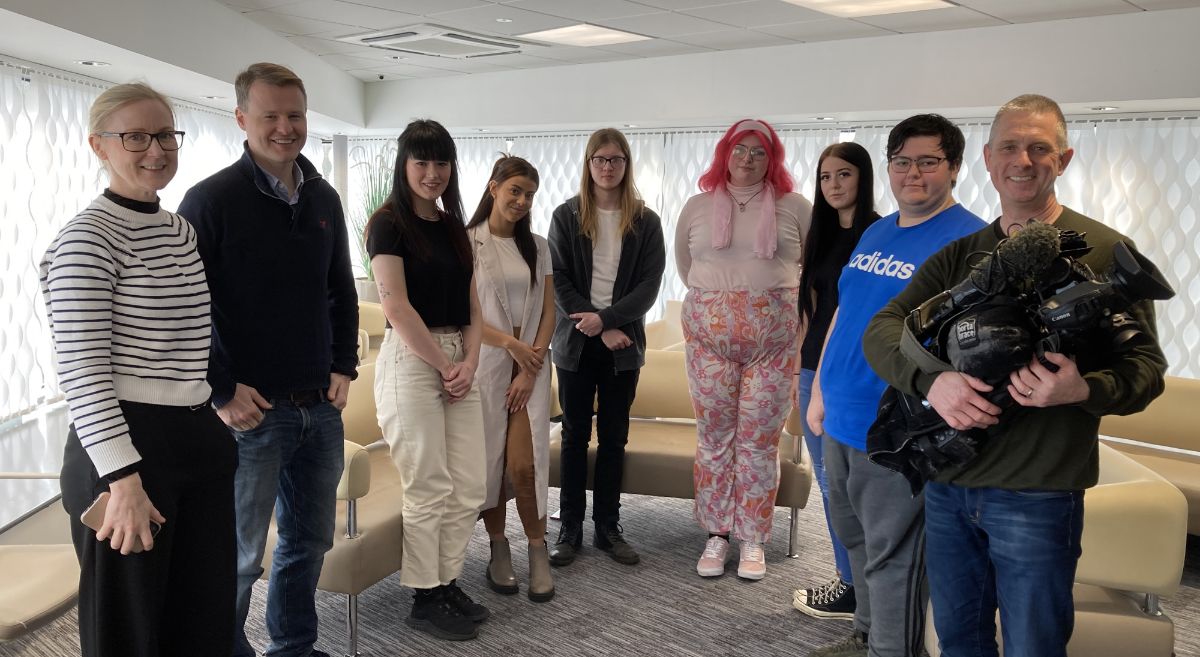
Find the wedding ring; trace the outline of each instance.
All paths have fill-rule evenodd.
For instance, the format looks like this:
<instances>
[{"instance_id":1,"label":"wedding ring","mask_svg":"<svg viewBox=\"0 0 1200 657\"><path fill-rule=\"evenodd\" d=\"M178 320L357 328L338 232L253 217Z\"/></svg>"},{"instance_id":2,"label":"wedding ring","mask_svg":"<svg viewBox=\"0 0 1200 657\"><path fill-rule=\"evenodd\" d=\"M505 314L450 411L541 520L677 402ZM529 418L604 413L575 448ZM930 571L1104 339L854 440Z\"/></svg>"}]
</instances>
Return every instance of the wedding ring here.
<instances>
[{"instance_id":1,"label":"wedding ring","mask_svg":"<svg viewBox=\"0 0 1200 657\"><path fill-rule=\"evenodd\" d=\"M1028 388L1023 394L1027 397L1030 397L1033 393L1034 392L1032 388Z\"/></svg>"}]
</instances>

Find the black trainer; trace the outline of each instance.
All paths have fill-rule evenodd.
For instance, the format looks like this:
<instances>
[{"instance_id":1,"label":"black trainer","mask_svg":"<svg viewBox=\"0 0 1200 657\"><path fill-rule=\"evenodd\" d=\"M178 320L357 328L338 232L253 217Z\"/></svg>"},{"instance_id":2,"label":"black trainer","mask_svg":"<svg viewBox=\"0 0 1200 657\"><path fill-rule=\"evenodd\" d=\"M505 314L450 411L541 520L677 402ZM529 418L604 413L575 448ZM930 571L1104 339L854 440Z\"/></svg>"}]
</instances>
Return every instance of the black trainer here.
<instances>
[{"instance_id":1,"label":"black trainer","mask_svg":"<svg viewBox=\"0 0 1200 657\"><path fill-rule=\"evenodd\" d=\"M490 615L490 611L484 606L473 601L462 589L457 586L456 580L452 580L450 583L442 587L443 595L452 603L457 606L463 616L475 623L480 623L486 620Z\"/></svg>"},{"instance_id":2,"label":"black trainer","mask_svg":"<svg viewBox=\"0 0 1200 657\"><path fill-rule=\"evenodd\" d=\"M458 641L468 640L476 638L478 631L476 624L462 614L458 606L446 597L443 592L443 586L433 589L416 589L412 609L405 622L408 626L445 640Z\"/></svg>"},{"instance_id":3,"label":"black trainer","mask_svg":"<svg viewBox=\"0 0 1200 657\"><path fill-rule=\"evenodd\" d=\"M846 583L838 576L828 583L811 589L799 589L794 592L793 601L793 607L807 615L819 618L823 618L853 620L856 607L855 591L853 586Z\"/></svg>"},{"instance_id":4,"label":"black trainer","mask_svg":"<svg viewBox=\"0 0 1200 657\"><path fill-rule=\"evenodd\" d=\"M619 563L627 565L637 564L640 560L638 553L624 540L622 527L616 522L597 524L594 539L594 546L608 553L610 557Z\"/></svg>"},{"instance_id":5,"label":"black trainer","mask_svg":"<svg viewBox=\"0 0 1200 657\"><path fill-rule=\"evenodd\" d=\"M574 561L582 544L582 522L563 521L556 542L549 548L549 560L550 564L557 567L569 565Z\"/></svg>"}]
</instances>

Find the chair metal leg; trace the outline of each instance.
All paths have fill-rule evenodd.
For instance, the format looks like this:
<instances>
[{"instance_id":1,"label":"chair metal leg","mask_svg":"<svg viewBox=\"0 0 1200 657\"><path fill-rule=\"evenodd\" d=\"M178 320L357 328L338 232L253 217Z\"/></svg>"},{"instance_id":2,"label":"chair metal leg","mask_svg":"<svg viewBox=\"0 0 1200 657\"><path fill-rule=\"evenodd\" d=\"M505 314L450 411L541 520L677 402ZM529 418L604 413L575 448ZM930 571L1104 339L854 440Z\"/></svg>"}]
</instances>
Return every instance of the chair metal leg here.
<instances>
[{"instance_id":1,"label":"chair metal leg","mask_svg":"<svg viewBox=\"0 0 1200 657\"><path fill-rule=\"evenodd\" d=\"M346 618L347 640L345 657L358 657L358 614L357 595L350 593L347 597Z\"/></svg>"},{"instance_id":2,"label":"chair metal leg","mask_svg":"<svg viewBox=\"0 0 1200 657\"><path fill-rule=\"evenodd\" d=\"M798 558L798 540L799 532L798 532L800 520L799 515L799 508L795 507L791 507L790 512L790 530L787 557L792 558Z\"/></svg>"}]
</instances>

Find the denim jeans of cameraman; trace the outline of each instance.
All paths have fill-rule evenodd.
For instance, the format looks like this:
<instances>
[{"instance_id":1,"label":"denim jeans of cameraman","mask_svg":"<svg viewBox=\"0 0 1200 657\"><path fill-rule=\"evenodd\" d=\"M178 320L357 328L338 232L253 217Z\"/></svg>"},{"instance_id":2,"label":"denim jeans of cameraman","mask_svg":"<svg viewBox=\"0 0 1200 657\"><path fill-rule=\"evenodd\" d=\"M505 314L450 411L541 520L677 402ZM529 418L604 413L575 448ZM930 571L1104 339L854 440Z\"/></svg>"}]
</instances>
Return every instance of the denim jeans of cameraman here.
<instances>
[{"instance_id":1,"label":"denim jeans of cameraman","mask_svg":"<svg viewBox=\"0 0 1200 657\"><path fill-rule=\"evenodd\" d=\"M263 421L251 431L236 432L239 460L235 481L235 501L238 555L237 610L233 656L239 657L256 655L243 632L253 586L263 573L262 564L271 514L275 513L278 540L273 555L266 600L266 625L270 639L265 656L307 657L318 635L314 596L325 553L332 547L337 486L343 466L344 433L341 412L327 401L308 404L277 398L268 398L274 407L265 411Z\"/></svg>"},{"instance_id":2,"label":"denim jeans of cameraman","mask_svg":"<svg viewBox=\"0 0 1200 657\"><path fill-rule=\"evenodd\" d=\"M853 586L849 553L834 531L829 513L828 482L825 472L822 445L822 437L814 434L809 428L807 420L807 410L811 397L812 387L816 374L814 370L801 368L798 389L798 410L806 446L810 455L813 471L813 478L817 481L822 498L822 505L824 510L828 532L830 536L837 572L842 581Z\"/></svg>"},{"instance_id":3,"label":"denim jeans of cameraman","mask_svg":"<svg viewBox=\"0 0 1200 657\"><path fill-rule=\"evenodd\" d=\"M1073 588L1083 523L1083 493L1079 491L1017 491L989 488L968 488L931 482L925 486L926 512L926 557L935 625L944 657L993 657L997 655L995 613L998 604L1005 657L1065 657L1074 622Z\"/></svg>"}]
</instances>

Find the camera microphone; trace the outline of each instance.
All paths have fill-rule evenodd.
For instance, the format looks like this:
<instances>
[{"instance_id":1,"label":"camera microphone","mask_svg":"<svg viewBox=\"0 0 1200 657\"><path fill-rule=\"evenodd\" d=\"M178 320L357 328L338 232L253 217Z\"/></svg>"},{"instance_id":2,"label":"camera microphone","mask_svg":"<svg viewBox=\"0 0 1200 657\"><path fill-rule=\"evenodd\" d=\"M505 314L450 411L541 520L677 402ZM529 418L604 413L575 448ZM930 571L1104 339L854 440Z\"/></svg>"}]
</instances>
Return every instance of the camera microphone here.
<instances>
[{"instance_id":1,"label":"camera microphone","mask_svg":"<svg viewBox=\"0 0 1200 657\"><path fill-rule=\"evenodd\" d=\"M1046 273L1055 262L1061 253L1060 240L1060 232L1052 226L1036 221L1030 221L1012 237L1002 241L996 249L996 257L1000 260L1008 282L1022 286L1034 285L1041 282Z\"/></svg>"}]
</instances>

